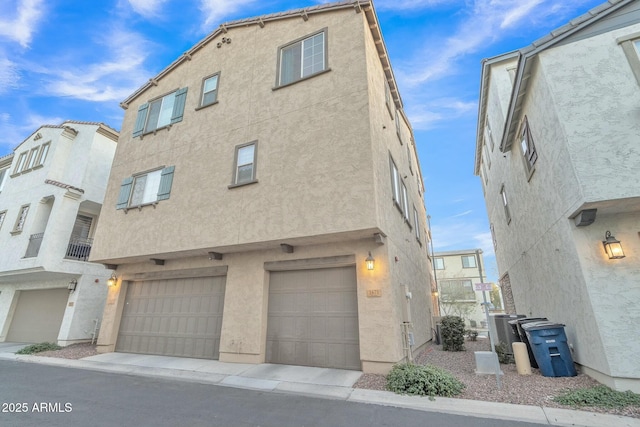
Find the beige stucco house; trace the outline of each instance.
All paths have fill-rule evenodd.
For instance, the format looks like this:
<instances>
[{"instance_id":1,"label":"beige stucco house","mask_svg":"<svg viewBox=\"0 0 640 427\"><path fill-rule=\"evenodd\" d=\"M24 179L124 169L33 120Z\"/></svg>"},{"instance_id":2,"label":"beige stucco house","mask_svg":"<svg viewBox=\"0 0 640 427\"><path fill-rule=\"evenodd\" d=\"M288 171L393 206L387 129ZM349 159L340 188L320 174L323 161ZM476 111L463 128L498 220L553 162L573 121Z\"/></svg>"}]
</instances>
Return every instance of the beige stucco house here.
<instances>
[{"instance_id":1,"label":"beige stucco house","mask_svg":"<svg viewBox=\"0 0 640 427\"><path fill-rule=\"evenodd\" d=\"M407 358L431 338L430 303L431 268L427 255L426 224L422 178L411 128L405 115L374 8L370 1L346 1L226 23L195 45L123 102L125 115L99 227L91 260L116 269L117 285L109 290L99 341L99 352L115 351L217 359L228 362L293 364L387 372L392 364Z\"/></svg>"},{"instance_id":2,"label":"beige stucco house","mask_svg":"<svg viewBox=\"0 0 640 427\"><path fill-rule=\"evenodd\" d=\"M102 266L88 262L96 224L99 217L119 133L104 124L72 121L67 121L59 125L43 125L22 142L8 155L0 158L0 341L29 342L52 342L64 345L96 339L107 293L106 282L111 273Z\"/></svg>"},{"instance_id":3,"label":"beige stucco house","mask_svg":"<svg viewBox=\"0 0 640 427\"><path fill-rule=\"evenodd\" d=\"M459 316L463 318L467 327L484 329L488 328L487 320L483 304L485 300L494 305L486 307L493 313L501 312L502 304L499 286L488 282L482 249L460 249L462 250L440 251L434 253L433 264L437 285L439 301L440 314ZM476 285L482 283L491 289L485 291L479 290Z\"/></svg>"},{"instance_id":4,"label":"beige stucco house","mask_svg":"<svg viewBox=\"0 0 640 427\"><path fill-rule=\"evenodd\" d=\"M574 359L587 374L616 389L640 392L640 343L635 339L640 318L640 189L639 112L640 106L640 1L612 0L592 10L523 49L485 60L483 64L475 166L475 173L481 177L492 230L503 291L510 288L514 297L509 302L505 291L505 305L519 314L544 317L565 324ZM609 256L604 248L610 234L621 242L624 257Z\"/></svg>"}]
</instances>

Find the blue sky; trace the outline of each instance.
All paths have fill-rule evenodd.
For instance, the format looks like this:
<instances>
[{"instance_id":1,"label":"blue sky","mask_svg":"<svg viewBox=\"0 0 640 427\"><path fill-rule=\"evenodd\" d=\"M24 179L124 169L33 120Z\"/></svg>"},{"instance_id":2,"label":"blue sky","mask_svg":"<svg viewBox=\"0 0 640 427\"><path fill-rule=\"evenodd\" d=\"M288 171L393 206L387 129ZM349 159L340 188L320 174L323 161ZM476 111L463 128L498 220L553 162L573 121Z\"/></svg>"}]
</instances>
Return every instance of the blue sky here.
<instances>
[{"instance_id":1,"label":"blue sky","mask_svg":"<svg viewBox=\"0 0 640 427\"><path fill-rule=\"evenodd\" d=\"M226 21L326 3L315 0L1 0L0 5L0 156L6 155L42 124L59 124L64 120L98 121L119 129L123 115L119 103L207 34ZM431 219L435 250L483 248L489 279L495 281L498 276L480 181L473 174L474 150L481 60L523 47L599 4L604 0L375 0L374 2L406 111L413 126L426 188L425 198Z\"/></svg>"}]
</instances>

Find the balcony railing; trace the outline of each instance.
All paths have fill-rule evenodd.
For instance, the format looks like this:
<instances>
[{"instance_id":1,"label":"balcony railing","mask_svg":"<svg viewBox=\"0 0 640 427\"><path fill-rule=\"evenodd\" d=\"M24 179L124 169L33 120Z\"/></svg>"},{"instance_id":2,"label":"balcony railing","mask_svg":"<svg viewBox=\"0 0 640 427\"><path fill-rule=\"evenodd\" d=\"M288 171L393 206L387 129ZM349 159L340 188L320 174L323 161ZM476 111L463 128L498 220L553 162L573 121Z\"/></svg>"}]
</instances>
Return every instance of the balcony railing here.
<instances>
[{"instance_id":1,"label":"balcony railing","mask_svg":"<svg viewBox=\"0 0 640 427\"><path fill-rule=\"evenodd\" d=\"M44 234L45 233L38 233L30 236L28 246L24 258L37 257L40 249Z\"/></svg>"},{"instance_id":2,"label":"balcony railing","mask_svg":"<svg viewBox=\"0 0 640 427\"><path fill-rule=\"evenodd\" d=\"M85 238L76 236L72 236L69 242L65 258L68 259L72 259L82 261L87 261L88 257L89 257L93 239L89 238Z\"/></svg>"}]
</instances>

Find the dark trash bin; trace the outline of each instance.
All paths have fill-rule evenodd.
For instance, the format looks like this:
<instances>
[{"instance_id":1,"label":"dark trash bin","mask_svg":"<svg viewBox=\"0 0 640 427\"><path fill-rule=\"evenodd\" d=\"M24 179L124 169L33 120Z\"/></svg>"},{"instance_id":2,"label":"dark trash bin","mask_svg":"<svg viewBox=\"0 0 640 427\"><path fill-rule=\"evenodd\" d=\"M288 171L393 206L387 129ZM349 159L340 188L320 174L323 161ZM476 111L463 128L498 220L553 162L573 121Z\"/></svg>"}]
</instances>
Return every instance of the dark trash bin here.
<instances>
[{"instance_id":1,"label":"dark trash bin","mask_svg":"<svg viewBox=\"0 0 640 427\"><path fill-rule=\"evenodd\" d=\"M541 321L537 322L523 323L522 327L527 336L533 351L536 361L543 376L550 377L568 377L577 375L564 329L564 325L546 321Z\"/></svg>"},{"instance_id":2,"label":"dark trash bin","mask_svg":"<svg viewBox=\"0 0 640 427\"><path fill-rule=\"evenodd\" d=\"M522 328L522 325L528 323L542 321L547 321L547 318L535 317L528 318L521 318L509 321L508 322L512 327L516 331L520 338L520 340L526 344L528 354L531 366L532 367L537 369L538 365L536 362L534 354L526 334Z\"/></svg>"}]
</instances>

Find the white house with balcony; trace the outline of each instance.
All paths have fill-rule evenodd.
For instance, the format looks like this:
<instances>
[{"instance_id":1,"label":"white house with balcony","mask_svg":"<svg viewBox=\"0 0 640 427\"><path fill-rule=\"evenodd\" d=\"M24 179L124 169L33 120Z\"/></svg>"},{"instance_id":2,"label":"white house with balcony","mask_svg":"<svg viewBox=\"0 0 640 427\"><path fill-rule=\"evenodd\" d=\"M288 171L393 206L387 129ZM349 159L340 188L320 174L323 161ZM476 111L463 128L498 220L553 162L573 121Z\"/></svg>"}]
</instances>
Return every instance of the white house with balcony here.
<instances>
[{"instance_id":1,"label":"white house with balcony","mask_svg":"<svg viewBox=\"0 0 640 427\"><path fill-rule=\"evenodd\" d=\"M106 283L112 272L99 265L88 262L94 230L99 217L119 133L102 123L66 121L60 125L46 125L41 127L14 149L12 153L0 158L0 342L54 342L65 345L89 340L96 336L107 293Z\"/></svg>"}]
</instances>

